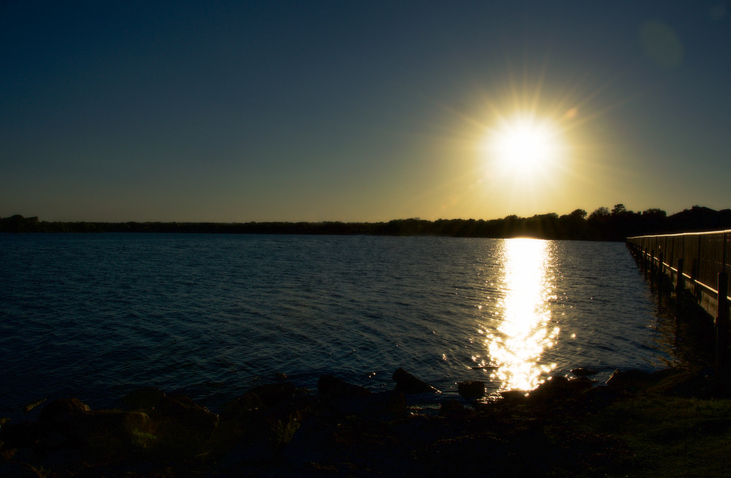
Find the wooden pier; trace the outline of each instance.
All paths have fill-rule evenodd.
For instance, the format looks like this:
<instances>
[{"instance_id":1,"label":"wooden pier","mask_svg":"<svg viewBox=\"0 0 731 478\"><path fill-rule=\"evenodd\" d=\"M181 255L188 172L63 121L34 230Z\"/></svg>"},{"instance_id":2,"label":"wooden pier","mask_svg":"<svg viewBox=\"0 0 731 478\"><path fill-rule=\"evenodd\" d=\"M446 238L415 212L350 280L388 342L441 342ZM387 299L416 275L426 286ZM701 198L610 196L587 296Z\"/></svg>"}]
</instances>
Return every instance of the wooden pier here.
<instances>
[{"instance_id":1,"label":"wooden pier","mask_svg":"<svg viewBox=\"0 0 731 478\"><path fill-rule=\"evenodd\" d=\"M729 294L729 275L731 271L731 230L707 232L628 237L625 242L643 270L649 273L651 280L656 280L660 287L665 280L672 284L679 305L684 296L689 296L714 319L717 332L717 362L729 356L730 330L729 322L731 298Z\"/></svg>"}]
</instances>

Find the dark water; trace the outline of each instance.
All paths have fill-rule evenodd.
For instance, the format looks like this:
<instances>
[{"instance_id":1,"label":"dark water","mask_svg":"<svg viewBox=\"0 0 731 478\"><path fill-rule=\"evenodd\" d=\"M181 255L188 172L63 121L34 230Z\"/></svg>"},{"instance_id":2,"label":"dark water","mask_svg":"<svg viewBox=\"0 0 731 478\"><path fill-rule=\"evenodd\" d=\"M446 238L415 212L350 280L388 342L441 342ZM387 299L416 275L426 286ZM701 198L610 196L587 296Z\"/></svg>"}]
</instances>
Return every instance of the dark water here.
<instances>
[{"instance_id":1,"label":"dark water","mask_svg":"<svg viewBox=\"0 0 731 478\"><path fill-rule=\"evenodd\" d=\"M561 241L327 236L92 234L88 235L0 235L0 414L9 417L34 400L72 395L94 407L117 406L116 399L137 386L155 385L169 392L182 392L214 408L250 387L274 380L274 372L283 372L298 384L314 388L318 377L325 372L376 390L392 388L392 371L401 366L444 391L446 398L456 393L456 381L473 379L488 380L491 393L508 388L530 389L547 377L580 366L598 369L604 378L617 367L653 370L674 360L669 342L658 328L656 304L624 244Z\"/></svg>"}]
</instances>

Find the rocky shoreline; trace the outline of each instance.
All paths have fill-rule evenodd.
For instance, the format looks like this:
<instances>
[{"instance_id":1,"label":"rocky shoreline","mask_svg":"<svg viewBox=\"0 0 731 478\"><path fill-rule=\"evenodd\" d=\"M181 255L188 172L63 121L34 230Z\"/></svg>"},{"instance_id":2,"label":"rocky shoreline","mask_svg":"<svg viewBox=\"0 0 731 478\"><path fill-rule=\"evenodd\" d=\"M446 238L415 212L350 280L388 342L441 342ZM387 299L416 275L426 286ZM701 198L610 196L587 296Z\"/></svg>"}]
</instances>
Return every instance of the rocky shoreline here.
<instances>
[{"instance_id":1,"label":"rocky shoreline","mask_svg":"<svg viewBox=\"0 0 731 478\"><path fill-rule=\"evenodd\" d=\"M588 370L576 369L572 379L556 375L528 394L521 391L504 392L499 400L485 400L483 382L461 382L458 387L462 398L441 402L438 410L428 414L410 405L416 398L439 391L400 368L394 374L395 389L377 393L328 375L320 377L316 391L299 388L285 379L251 389L225 406L217 415L184 396L169 395L153 387L136 390L121 399L122 407L112 410L92 410L74 397L43 403L37 421L5 422L0 429L0 475L11 477L103 477L386 476L594 476L632 465L635 452L623 438L584 426L618 404L678 397L696 400L729 400L731 389L724 373L706 367L691 370L669 369L651 373L632 370L616 373L604 384L593 384ZM731 420L718 425L726 435L731 427Z\"/></svg>"}]
</instances>

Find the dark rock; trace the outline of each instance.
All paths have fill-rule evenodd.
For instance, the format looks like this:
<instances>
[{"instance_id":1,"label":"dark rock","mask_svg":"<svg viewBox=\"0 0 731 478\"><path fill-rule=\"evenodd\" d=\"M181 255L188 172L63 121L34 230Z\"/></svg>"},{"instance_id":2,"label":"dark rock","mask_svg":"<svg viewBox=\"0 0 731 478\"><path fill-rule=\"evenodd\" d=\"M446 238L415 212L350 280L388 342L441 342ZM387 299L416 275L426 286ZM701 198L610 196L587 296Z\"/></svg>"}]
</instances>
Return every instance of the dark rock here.
<instances>
[{"instance_id":1,"label":"dark rock","mask_svg":"<svg viewBox=\"0 0 731 478\"><path fill-rule=\"evenodd\" d=\"M297 390L294 384L290 382L282 382L262 385L248 390L247 393L255 394L259 399L264 407L271 407L283 402L291 400Z\"/></svg>"},{"instance_id":2,"label":"dark rock","mask_svg":"<svg viewBox=\"0 0 731 478\"><path fill-rule=\"evenodd\" d=\"M81 462L82 458L82 454L80 450L65 447L65 446L56 444L59 445L52 448L57 448L58 451L44 452L42 463L44 469L56 469L61 468L68 469Z\"/></svg>"},{"instance_id":3,"label":"dark rock","mask_svg":"<svg viewBox=\"0 0 731 478\"><path fill-rule=\"evenodd\" d=\"M190 429L190 432L204 436L209 436L218 423L219 419L217 415L211 412L206 408L195 403L188 396L175 396L162 399L156 409L157 413L153 416L157 418L158 413L168 419Z\"/></svg>"},{"instance_id":4,"label":"dark rock","mask_svg":"<svg viewBox=\"0 0 731 478\"><path fill-rule=\"evenodd\" d=\"M430 393L441 393L439 390L417 378L402 368L398 368L394 373L392 378L396 383L395 390L407 394Z\"/></svg>"},{"instance_id":5,"label":"dark rock","mask_svg":"<svg viewBox=\"0 0 731 478\"><path fill-rule=\"evenodd\" d=\"M57 421L58 417L64 417L69 414L88 412L91 409L76 398L60 398L51 402L42 409L39 415L39 422L44 423L52 423Z\"/></svg>"},{"instance_id":6,"label":"dark rock","mask_svg":"<svg viewBox=\"0 0 731 478\"><path fill-rule=\"evenodd\" d=\"M37 422L22 422L18 423L5 423L0 430L0 441L4 442L3 448L25 448L34 446L41 438L45 429L43 425Z\"/></svg>"},{"instance_id":7,"label":"dark rock","mask_svg":"<svg viewBox=\"0 0 731 478\"><path fill-rule=\"evenodd\" d=\"M480 381L464 381L458 383L458 391L461 396L469 400L474 399L478 399L484 397L485 393L485 386L484 382Z\"/></svg>"},{"instance_id":8,"label":"dark rock","mask_svg":"<svg viewBox=\"0 0 731 478\"><path fill-rule=\"evenodd\" d=\"M254 393L248 392L241 396L238 397L224 405L220 414L220 420L234 420L247 414L251 411L259 408L263 408L264 406L260 398Z\"/></svg>"},{"instance_id":9,"label":"dark rock","mask_svg":"<svg viewBox=\"0 0 731 478\"><path fill-rule=\"evenodd\" d=\"M128 435L134 431L146 431L150 429L152 425L150 418L146 413L134 411L106 410L96 410L77 415L75 424L85 428L88 433L113 435L117 434Z\"/></svg>"},{"instance_id":10,"label":"dark rock","mask_svg":"<svg viewBox=\"0 0 731 478\"><path fill-rule=\"evenodd\" d=\"M181 396L167 396L157 404L154 410L148 410L150 421L149 427L132 433L133 442L137 447L150 448L150 453L172 460L185 460L203 453L207 450L214 431L218 427L219 417L205 408L193 402L189 397Z\"/></svg>"},{"instance_id":11,"label":"dark rock","mask_svg":"<svg viewBox=\"0 0 731 478\"><path fill-rule=\"evenodd\" d=\"M330 449L335 442L336 436L333 427L317 417L311 417L304 420L301 425L283 451L282 456L285 460L298 464L310 462L318 462L328 455Z\"/></svg>"},{"instance_id":12,"label":"dark rock","mask_svg":"<svg viewBox=\"0 0 731 478\"><path fill-rule=\"evenodd\" d=\"M654 382L657 383L669 377L676 375L680 370L673 368L668 368L666 369L656 370L650 374Z\"/></svg>"},{"instance_id":13,"label":"dark rock","mask_svg":"<svg viewBox=\"0 0 731 478\"><path fill-rule=\"evenodd\" d=\"M439 411L440 415L446 414L452 412L459 412L465 410L465 408L463 404L457 400L451 400L440 403L440 407Z\"/></svg>"},{"instance_id":14,"label":"dark rock","mask_svg":"<svg viewBox=\"0 0 731 478\"><path fill-rule=\"evenodd\" d=\"M131 409L146 409L151 410L158 406L160 402L166 398L166 394L161 390L155 387L145 387L133 391L126 395L121 399L122 403L127 407Z\"/></svg>"},{"instance_id":15,"label":"dark rock","mask_svg":"<svg viewBox=\"0 0 731 478\"><path fill-rule=\"evenodd\" d=\"M254 443L240 443L235 445L219 462L216 471L215 476L253 476L256 465L265 465L274 461L277 457L278 449L274 444L268 441L262 441Z\"/></svg>"},{"instance_id":16,"label":"dark rock","mask_svg":"<svg viewBox=\"0 0 731 478\"><path fill-rule=\"evenodd\" d=\"M362 397L371 394L370 390L360 386L348 383L335 377L328 375L322 375L318 381L318 396L324 400L335 400Z\"/></svg>"},{"instance_id":17,"label":"dark rock","mask_svg":"<svg viewBox=\"0 0 731 478\"><path fill-rule=\"evenodd\" d=\"M387 414L393 416L401 416L407 413L407 403L406 398L403 393L394 391L385 391L377 393L371 393L357 397L350 398L346 398L334 401L337 405L339 411L347 413L366 414L370 415Z\"/></svg>"},{"instance_id":18,"label":"dark rock","mask_svg":"<svg viewBox=\"0 0 731 478\"><path fill-rule=\"evenodd\" d=\"M473 418L476 414L475 410L468 409L460 402L457 400L449 400L440 404L439 415L452 419L459 418Z\"/></svg>"},{"instance_id":19,"label":"dark rock","mask_svg":"<svg viewBox=\"0 0 731 478\"><path fill-rule=\"evenodd\" d=\"M575 386L566 378L562 376L554 376L545 381L534 390L529 393L529 400L548 400L561 399L576 396L579 388Z\"/></svg>"},{"instance_id":20,"label":"dark rock","mask_svg":"<svg viewBox=\"0 0 731 478\"><path fill-rule=\"evenodd\" d=\"M575 389L573 390L580 391L584 391L590 389L597 382L593 380L586 377L580 377L574 378L568 380L569 385Z\"/></svg>"},{"instance_id":21,"label":"dark rock","mask_svg":"<svg viewBox=\"0 0 731 478\"><path fill-rule=\"evenodd\" d=\"M375 393L368 396L366 398L370 403L371 409L388 413L397 416L404 415L407 411L407 402L404 393L392 391L383 391L385 392Z\"/></svg>"},{"instance_id":22,"label":"dark rock","mask_svg":"<svg viewBox=\"0 0 731 478\"><path fill-rule=\"evenodd\" d=\"M606 383L610 388L629 392L638 392L646 389L658 381L659 377L647 372L633 369L626 371L621 371L617 369L612 374Z\"/></svg>"},{"instance_id":23,"label":"dark rock","mask_svg":"<svg viewBox=\"0 0 731 478\"><path fill-rule=\"evenodd\" d=\"M23 409L23 413L28 413L40 405L44 403L47 399L45 398L43 399L42 399L26 405Z\"/></svg>"},{"instance_id":24,"label":"dark rock","mask_svg":"<svg viewBox=\"0 0 731 478\"><path fill-rule=\"evenodd\" d=\"M0 476L7 478L41 478L46 475L41 475L35 468L25 463L9 461L7 462L0 462Z\"/></svg>"},{"instance_id":25,"label":"dark rock","mask_svg":"<svg viewBox=\"0 0 731 478\"><path fill-rule=\"evenodd\" d=\"M55 429L61 436L68 438L68 443L59 436L52 434L46 436L39 446L45 453L68 447L82 449L86 455L101 457L124 457L138 448L145 448L155 437L149 433L155 427L146 413L114 410L96 410L82 413L71 413L66 415L63 424L59 420ZM149 441L140 441L143 436L150 437Z\"/></svg>"},{"instance_id":26,"label":"dark rock","mask_svg":"<svg viewBox=\"0 0 731 478\"><path fill-rule=\"evenodd\" d=\"M37 445L37 449L43 453L50 453L62 449L69 448L72 444L69 438L65 435L54 431L49 431L51 432L45 433Z\"/></svg>"},{"instance_id":27,"label":"dark rock","mask_svg":"<svg viewBox=\"0 0 731 478\"><path fill-rule=\"evenodd\" d=\"M587 390L583 395L586 401L587 405L595 410L600 410L606 408L617 400L621 396L622 392L611 388L607 386L597 386Z\"/></svg>"},{"instance_id":28,"label":"dark rock","mask_svg":"<svg viewBox=\"0 0 731 478\"><path fill-rule=\"evenodd\" d=\"M156 387L145 387L129 393L122 400L125 406L136 411L103 410L95 412L56 414L53 419L57 426L56 429L87 450L99 456L107 455L120 457L129 452L143 448L149 448L155 453L179 457L199 454L203 451L219 421L219 416L192 401L189 397L181 395L169 396Z\"/></svg>"},{"instance_id":29,"label":"dark rock","mask_svg":"<svg viewBox=\"0 0 731 478\"><path fill-rule=\"evenodd\" d=\"M32 447L33 453L43 455L66 449L83 450L84 457L116 457L123 456L137 448L146 446L145 437L155 437L149 433L154 427L146 413L114 410L100 410L92 411L78 401L64 399L55 403L49 404L49 408L43 410L43 422L23 422L16 425L7 423L2 429L2 439L5 447L24 448Z\"/></svg>"},{"instance_id":30,"label":"dark rock","mask_svg":"<svg viewBox=\"0 0 731 478\"><path fill-rule=\"evenodd\" d=\"M519 390L510 390L506 391L499 392L502 398L508 401L521 401L527 399L526 392Z\"/></svg>"},{"instance_id":31,"label":"dark rock","mask_svg":"<svg viewBox=\"0 0 731 478\"><path fill-rule=\"evenodd\" d=\"M571 373L578 377L583 377L595 375L599 372L590 369L582 368L576 368L571 370Z\"/></svg>"},{"instance_id":32,"label":"dark rock","mask_svg":"<svg viewBox=\"0 0 731 478\"><path fill-rule=\"evenodd\" d=\"M604 385L600 385L590 389L586 391L584 395L586 398L591 400L612 401L620 396L620 392L614 389Z\"/></svg>"},{"instance_id":33,"label":"dark rock","mask_svg":"<svg viewBox=\"0 0 731 478\"><path fill-rule=\"evenodd\" d=\"M649 391L670 395L685 397L692 397L706 399L716 396L716 397L724 395L718 392L721 390L720 384L728 385L728 377L716 376L711 368L699 368L701 369L679 370L674 370L670 373L666 371L662 371L654 372L651 377L654 380L658 378L649 389Z\"/></svg>"},{"instance_id":34,"label":"dark rock","mask_svg":"<svg viewBox=\"0 0 731 478\"><path fill-rule=\"evenodd\" d=\"M221 415L221 420L211 437L212 452L231 464L252 464L257 462L253 455L260 454L270 455L280 449L290 441L306 416L316 403L316 398L306 393L296 390L292 384L272 384L253 389L227 405ZM262 404L259 394L267 401L267 405Z\"/></svg>"}]
</instances>

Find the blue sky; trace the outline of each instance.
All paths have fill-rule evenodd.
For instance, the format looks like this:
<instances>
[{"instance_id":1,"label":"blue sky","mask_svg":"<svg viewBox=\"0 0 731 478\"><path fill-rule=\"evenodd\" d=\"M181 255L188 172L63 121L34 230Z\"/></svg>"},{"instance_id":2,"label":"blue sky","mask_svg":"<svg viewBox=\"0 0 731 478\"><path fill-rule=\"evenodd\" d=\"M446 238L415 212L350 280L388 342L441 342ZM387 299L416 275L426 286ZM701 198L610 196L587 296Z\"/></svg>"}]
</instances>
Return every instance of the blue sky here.
<instances>
[{"instance_id":1,"label":"blue sky","mask_svg":"<svg viewBox=\"0 0 731 478\"><path fill-rule=\"evenodd\" d=\"M648 2L644 1L268 2L54 2L12 1L0 3L0 216L19 214L54 221L383 221L406 217L487 219L609 207L621 202L633 211L659 207L671 214L698 204L720 210L731 206L731 12L727 1ZM507 128L525 119L553 127L556 151L551 160L519 171L500 164L489 144Z\"/></svg>"}]
</instances>

